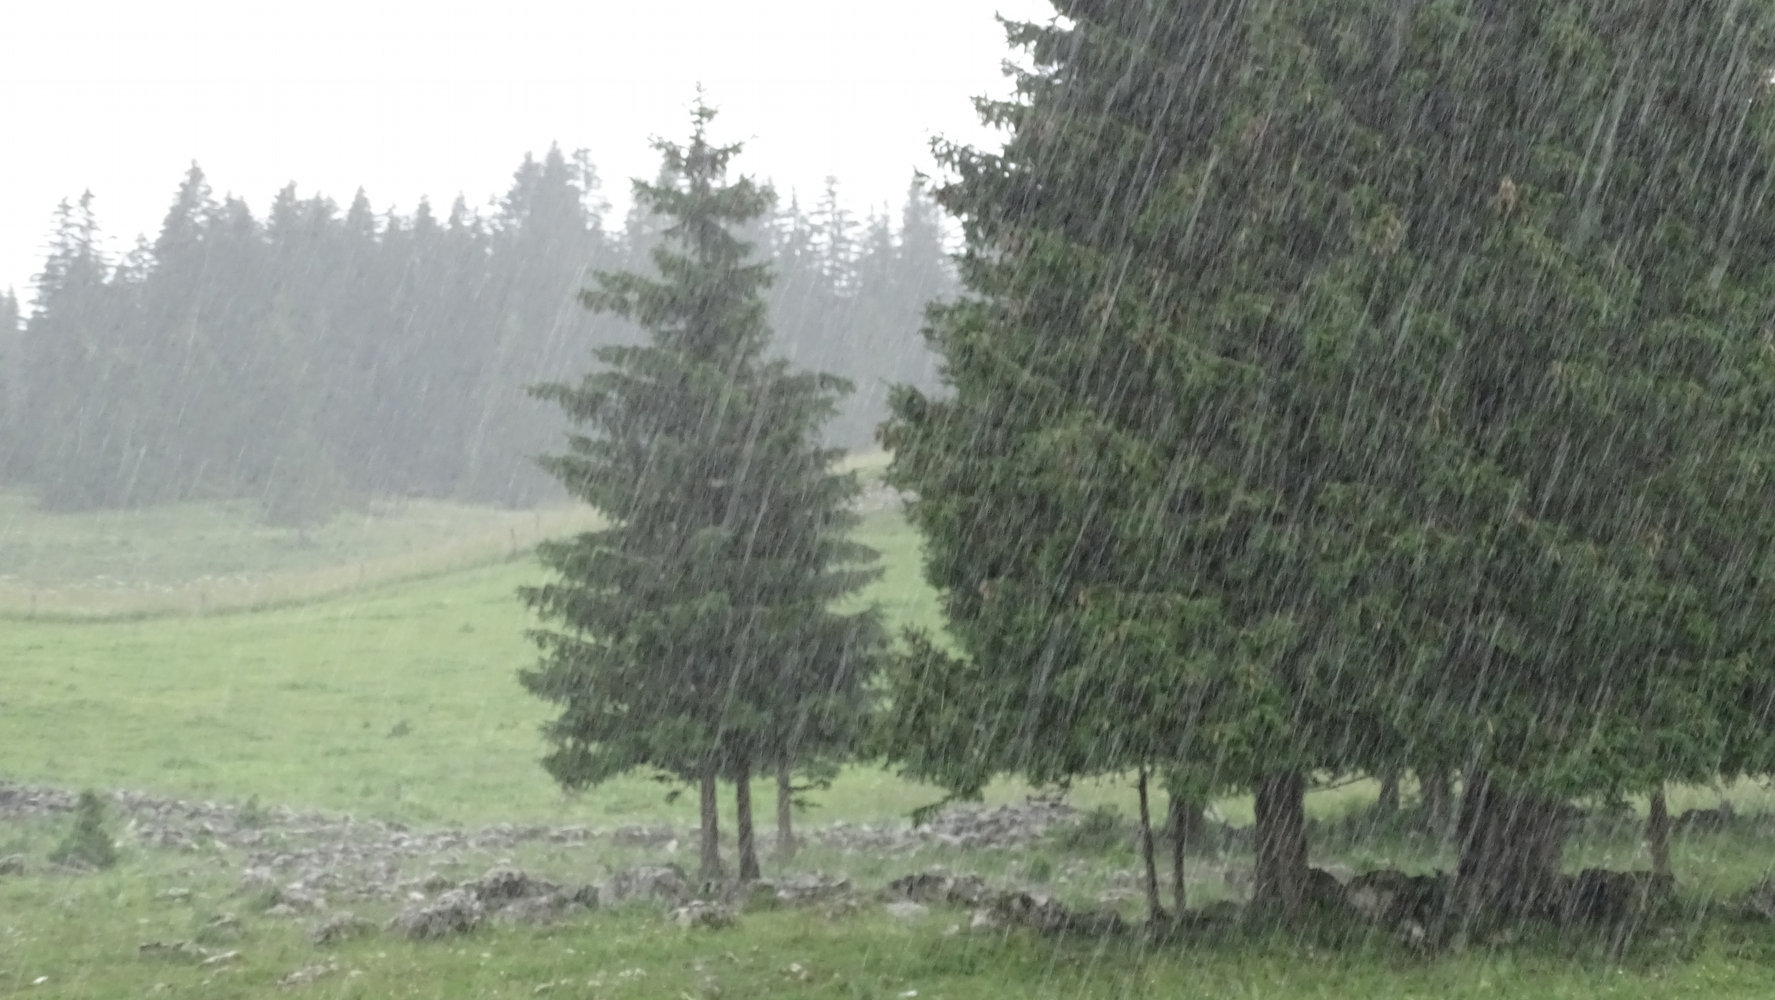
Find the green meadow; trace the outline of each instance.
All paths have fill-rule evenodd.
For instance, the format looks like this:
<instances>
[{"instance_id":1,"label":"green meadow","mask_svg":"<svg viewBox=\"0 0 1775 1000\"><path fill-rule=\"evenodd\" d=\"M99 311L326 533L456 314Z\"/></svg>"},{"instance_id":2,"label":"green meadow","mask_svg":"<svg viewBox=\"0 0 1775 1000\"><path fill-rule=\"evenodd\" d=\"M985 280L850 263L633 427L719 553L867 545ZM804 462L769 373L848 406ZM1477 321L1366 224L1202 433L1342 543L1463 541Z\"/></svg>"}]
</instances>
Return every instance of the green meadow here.
<instances>
[{"instance_id":1,"label":"green meadow","mask_svg":"<svg viewBox=\"0 0 1775 1000\"><path fill-rule=\"evenodd\" d=\"M347 516L303 538L258 527L248 510L195 507L110 515L49 516L11 498L0 504L0 780L71 788L134 789L185 799L271 804L418 826L694 824L694 803L639 775L569 797L538 766L548 707L524 694L515 676L533 657L516 588L544 578L528 547L538 538L595 524L583 511L506 512L417 503ZM750 998L1571 997L1768 996L1775 992L1775 933L1708 908L1768 871L1766 828L1678 839L1675 862L1684 889L1683 914L1625 951L1598 936L1526 941L1423 959L1389 941L1325 929L1300 933L1250 929L1220 940L1048 939L1026 932L966 933L966 911L894 919L875 907L837 914L795 908L749 913L727 931L679 931L650 906L608 909L546 928L492 927L447 942L411 943L382 934L324 949L235 887L242 859L217 846L194 853L128 845L116 870L73 876L40 865L63 830L42 820L0 823L0 854L34 859L26 875L0 876L0 994L73 997L189 996ZM980 851L930 848L882 855L809 847L792 864L766 859L767 872L844 871L865 888L929 866L979 872L996 883L1039 884L1060 870L1052 891L1083 903L1126 881L1138 862L1126 832L1135 799L1126 779L1105 779L1069 790L1069 802L1116 818L1099 840L1061 835L1022 848ZM1329 780L1308 802L1316 821L1315 863L1350 867L1449 868L1447 848L1360 825L1375 792L1369 782ZM883 554L883 575L870 593L896 625L938 626L936 598L922 582L918 540L898 511L868 513L859 536ZM803 825L900 820L941 794L873 767L851 767L797 819ZM439 861L451 877L471 877L498 859L565 879L657 857L552 845L525 845L503 857L475 854ZM1646 867L1644 848L1631 829L1573 843L1571 866ZM1243 848L1192 860L1191 890L1197 902L1230 897ZM183 939L235 957L210 965L142 945ZM1746 814L1772 805L1767 789L1749 783L1722 791ZM1673 789L1673 809L1715 805L1722 789ZM1250 822L1249 799L1216 802L1216 812L1237 825ZM988 799L1013 802L1032 790L1006 781ZM300 969L321 970L303 985L277 985ZM359 910L379 922L390 908L366 903ZM761 825L769 827L769 790L761 789Z\"/></svg>"}]
</instances>

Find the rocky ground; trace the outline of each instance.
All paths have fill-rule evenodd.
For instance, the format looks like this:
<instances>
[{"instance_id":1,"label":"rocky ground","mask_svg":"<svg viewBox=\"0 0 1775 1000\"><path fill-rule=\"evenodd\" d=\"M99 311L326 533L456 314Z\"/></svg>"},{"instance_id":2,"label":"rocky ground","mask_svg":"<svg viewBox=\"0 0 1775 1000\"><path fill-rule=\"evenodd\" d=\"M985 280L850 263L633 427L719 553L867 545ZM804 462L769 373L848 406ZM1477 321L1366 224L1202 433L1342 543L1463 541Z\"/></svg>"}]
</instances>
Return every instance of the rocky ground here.
<instances>
[{"instance_id":1,"label":"rocky ground","mask_svg":"<svg viewBox=\"0 0 1775 1000\"><path fill-rule=\"evenodd\" d=\"M415 830L398 823L245 804L175 799L119 790L107 802L120 845L187 854L219 868L237 868L241 893L260 897L267 915L312 918L317 940L346 936L361 928L342 908L364 903L407 905L391 926L410 937L431 937L466 929L489 919L544 922L577 909L644 898L674 905L679 922L705 924L740 902L757 902L763 895L787 903L837 903L862 896L846 877L807 873L745 889L747 900L735 900L730 888L695 885L670 859L695 842L696 830L663 825L626 825L607 828L502 824L483 828ZM842 857L862 852L874 857L909 855L928 847L986 849L1026 846L1079 818L1072 806L1035 798L1024 803L999 807L957 806L924 823L834 824L801 831L801 843ZM656 863L622 867L596 883L562 884L528 874L511 865L512 854L540 844L583 859L582 871L607 867L609 856L654 858ZM79 795L63 789L0 783L0 823L64 820L74 812ZM0 859L0 876L53 865L17 855ZM481 877L459 882L438 872L488 865Z\"/></svg>"},{"instance_id":2,"label":"rocky ground","mask_svg":"<svg viewBox=\"0 0 1775 1000\"><path fill-rule=\"evenodd\" d=\"M1135 871L1095 871L1096 904L1063 904L1044 890L929 867L928 847L987 851L1028 847L1090 830L1091 818L1058 801L1039 799L999 807L953 806L927 823L836 824L802 831L803 843L818 849L822 861L865 855L879 872L882 859L904 858L909 875L862 887L845 874L806 871L752 884L698 883L672 860L696 832L669 826L525 826L503 824L477 829L414 830L396 823L229 803L186 801L124 791L110 796L111 821L123 845L182 855L238 881L236 892L265 917L301 920L318 947L372 932L424 939L454 936L488 923L545 924L588 909L646 901L684 928L722 927L753 907L809 906L834 916L869 906L897 917L918 918L938 907L955 912L953 930L1029 927L1042 932L1114 933L1132 929L1122 913L1139 911L1140 881ZM1410 875L1388 870L1360 874L1332 865L1312 873L1313 900L1419 944L1451 891L1446 875ZM1573 877L1556 917L1613 920L1647 911L1671 886L1642 874L1589 870ZM65 790L0 783L0 823L67 821L79 797ZM511 858L525 854L555 858L551 871L603 872L595 881L559 880L522 869ZM1746 913L1775 921L1775 882L1765 882L1742 900ZM0 876L66 871L37 857L0 856ZM1238 905L1226 901L1189 913L1193 922L1236 919ZM184 949L203 962L225 954L182 942L146 942L143 949ZM380 923L354 915L358 908L394 915ZM1221 877L1231 886L1240 871L1217 859ZM168 899L191 890L170 885L159 892Z\"/></svg>"}]
</instances>

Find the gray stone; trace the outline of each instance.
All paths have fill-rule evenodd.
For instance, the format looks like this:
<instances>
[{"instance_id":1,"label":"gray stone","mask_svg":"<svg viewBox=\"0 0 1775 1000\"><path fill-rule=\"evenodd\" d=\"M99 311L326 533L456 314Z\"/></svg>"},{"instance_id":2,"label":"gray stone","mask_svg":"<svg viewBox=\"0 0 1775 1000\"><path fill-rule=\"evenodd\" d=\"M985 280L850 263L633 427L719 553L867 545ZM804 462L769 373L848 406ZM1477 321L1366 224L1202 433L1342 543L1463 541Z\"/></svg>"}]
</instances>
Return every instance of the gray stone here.
<instances>
[{"instance_id":1,"label":"gray stone","mask_svg":"<svg viewBox=\"0 0 1775 1000\"><path fill-rule=\"evenodd\" d=\"M308 933L310 939L316 946L329 946L340 942L364 937L374 931L375 925L370 921L346 912L333 915L310 926Z\"/></svg>"},{"instance_id":2,"label":"gray stone","mask_svg":"<svg viewBox=\"0 0 1775 1000\"><path fill-rule=\"evenodd\" d=\"M589 908L563 891L546 895L519 899L508 903L494 913L493 920L502 923L533 925L547 925L567 916L587 912Z\"/></svg>"},{"instance_id":3,"label":"gray stone","mask_svg":"<svg viewBox=\"0 0 1775 1000\"><path fill-rule=\"evenodd\" d=\"M908 900L898 900L889 902L884 905L884 910L888 915L900 920L914 920L926 916L930 911L928 906L919 902Z\"/></svg>"},{"instance_id":4,"label":"gray stone","mask_svg":"<svg viewBox=\"0 0 1775 1000\"><path fill-rule=\"evenodd\" d=\"M642 866L615 873L597 889L600 902L611 905L637 899L655 900L676 903L690 896L689 881L683 870L675 865L669 864L661 866Z\"/></svg>"},{"instance_id":5,"label":"gray stone","mask_svg":"<svg viewBox=\"0 0 1775 1000\"><path fill-rule=\"evenodd\" d=\"M477 928L485 917L485 908L471 892L459 889L444 893L432 902L409 907L396 914L388 923L389 929L411 940L426 940L467 933Z\"/></svg>"},{"instance_id":6,"label":"gray stone","mask_svg":"<svg viewBox=\"0 0 1775 1000\"><path fill-rule=\"evenodd\" d=\"M715 929L730 927L736 922L737 916L731 907L718 903L703 901L694 901L671 911L669 916L672 922L681 928L687 930L696 928Z\"/></svg>"}]
</instances>

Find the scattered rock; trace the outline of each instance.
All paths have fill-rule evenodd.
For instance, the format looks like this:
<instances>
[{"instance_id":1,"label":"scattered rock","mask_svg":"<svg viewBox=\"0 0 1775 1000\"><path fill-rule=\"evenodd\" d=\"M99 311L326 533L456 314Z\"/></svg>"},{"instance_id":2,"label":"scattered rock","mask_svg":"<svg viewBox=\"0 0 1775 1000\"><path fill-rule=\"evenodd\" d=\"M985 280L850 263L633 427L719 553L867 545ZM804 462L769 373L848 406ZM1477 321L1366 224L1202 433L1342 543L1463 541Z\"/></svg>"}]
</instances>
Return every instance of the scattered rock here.
<instances>
[{"instance_id":1,"label":"scattered rock","mask_svg":"<svg viewBox=\"0 0 1775 1000\"><path fill-rule=\"evenodd\" d=\"M1775 877L1768 877L1747 892L1740 900L1741 909L1749 916L1759 917L1765 920L1775 922Z\"/></svg>"},{"instance_id":2,"label":"scattered rock","mask_svg":"<svg viewBox=\"0 0 1775 1000\"><path fill-rule=\"evenodd\" d=\"M1397 870L1383 869L1356 875L1342 889L1344 904L1359 916L1375 925L1395 928L1406 923L1428 924L1443 912L1448 899L1450 880L1445 874L1412 876Z\"/></svg>"},{"instance_id":3,"label":"scattered rock","mask_svg":"<svg viewBox=\"0 0 1775 1000\"><path fill-rule=\"evenodd\" d=\"M1130 928L1115 910L1074 911L1054 899L1034 896L1026 892L1010 891L999 895L991 907L991 912L1006 925L1024 927L1048 934L1076 933L1100 936L1125 932Z\"/></svg>"},{"instance_id":4,"label":"scattered rock","mask_svg":"<svg viewBox=\"0 0 1775 1000\"><path fill-rule=\"evenodd\" d=\"M205 923L200 936L213 943L218 939L233 941L238 940L244 935L244 929L238 917L231 913L217 913Z\"/></svg>"},{"instance_id":5,"label":"scattered rock","mask_svg":"<svg viewBox=\"0 0 1775 1000\"><path fill-rule=\"evenodd\" d=\"M138 954L143 957L162 958L202 962L210 957L210 952L192 941L181 940L172 942L153 941L141 943L138 947Z\"/></svg>"},{"instance_id":6,"label":"scattered rock","mask_svg":"<svg viewBox=\"0 0 1775 1000\"><path fill-rule=\"evenodd\" d=\"M178 902L188 902L192 897L192 889L181 887L176 887L163 890L155 895L155 900Z\"/></svg>"},{"instance_id":7,"label":"scattered rock","mask_svg":"<svg viewBox=\"0 0 1775 1000\"><path fill-rule=\"evenodd\" d=\"M597 888L597 897L601 902L612 905L636 899L657 900L672 903L681 902L690 896L689 881L683 870L673 863L661 866L642 866L625 870L614 874Z\"/></svg>"},{"instance_id":8,"label":"scattered rock","mask_svg":"<svg viewBox=\"0 0 1775 1000\"><path fill-rule=\"evenodd\" d=\"M316 946L327 946L366 936L375 929L375 925L370 921L348 912L342 912L330 916L310 926L308 933L310 939Z\"/></svg>"},{"instance_id":9,"label":"scattered rock","mask_svg":"<svg viewBox=\"0 0 1775 1000\"><path fill-rule=\"evenodd\" d=\"M1722 800L1718 806L1712 809L1690 809L1681 814L1675 824L1678 829L1687 832L1716 832L1730 826L1737 815L1730 801Z\"/></svg>"},{"instance_id":10,"label":"scattered rock","mask_svg":"<svg viewBox=\"0 0 1775 1000\"><path fill-rule=\"evenodd\" d=\"M471 893L484 905L492 907L504 902L551 894L560 888L553 884L533 879L520 870L506 866L499 866L491 869L478 879L464 884L461 888Z\"/></svg>"},{"instance_id":11,"label":"scattered rock","mask_svg":"<svg viewBox=\"0 0 1775 1000\"><path fill-rule=\"evenodd\" d=\"M774 896L778 901L791 905L802 905L826 901L847 895L851 892L852 885L850 879L844 876L829 876L816 872L794 876L774 884Z\"/></svg>"},{"instance_id":12,"label":"scattered rock","mask_svg":"<svg viewBox=\"0 0 1775 1000\"><path fill-rule=\"evenodd\" d=\"M471 892L456 888L443 894L433 902L415 905L402 910L392 918L387 925L389 929L411 940L426 940L467 933L477 928L485 917L485 908Z\"/></svg>"},{"instance_id":13,"label":"scattered rock","mask_svg":"<svg viewBox=\"0 0 1775 1000\"><path fill-rule=\"evenodd\" d=\"M997 930L1001 926L1000 922L990 909L982 908L974 911L971 917L968 929L972 932L985 932Z\"/></svg>"},{"instance_id":14,"label":"scattered rock","mask_svg":"<svg viewBox=\"0 0 1775 1000\"><path fill-rule=\"evenodd\" d=\"M681 928L687 930L696 928L719 929L732 926L736 921L736 915L732 908L724 904L705 901L694 901L671 911L669 917L671 921Z\"/></svg>"},{"instance_id":15,"label":"scattered rock","mask_svg":"<svg viewBox=\"0 0 1775 1000\"><path fill-rule=\"evenodd\" d=\"M279 987L291 987L311 983L339 971L339 967L333 963L329 962L318 964L310 965L294 971L283 977L278 982Z\"/></svg>"},{"instance_id":16,"label":"scattered rock","mask_svg":"<svg viewBox=\"0 0 1775 1000\"><path fill-rule=\"evenodd\" d=\"M910 900L896 900L884 904L884 910L888 915L900 920L914 920L927 916L930 910L928 905Z\"/></svg>"},{"instance_id":17,"label":"scattered rock","mask_svg":"<svg viewBox=\"0 0 1775 1000\"><path fill-rule=\"evenodd\" d=\"M314 913L327 907L324 897L299 883L293 883L275 889L271 898L272 909L282 908L294 914Z\"/></svg>"},{"instance_id":18,"label":"scattered rock","mask_svg":"<svg viewBox=\"0 0 1775 1000\"><path fill-rule=\"evenodd\" d=\"M1563 922L1619 923L1641 918L1670 898L1674 891L1674 881L1671 875L1640 871L1623 872L1592 868L1583 870L1569 882L1559 916Z\"/></svg>"},{"instance_id":19,"label":"scattered rock","mask_svg":"<svg viewBox=\"0 0 1775 1000\"><path fill-rule=\"evenodd\" d=\"M496 922L532 925L546 925L572 914L587 912L591 908L571 894L557 891L546 895L515 900L502 907L494 913L493 918Z\"/></svg>"},{"instance_id":20,"label":"scattered rock","mask_svg":"<svg viewBox=\"0 0 1775 1000\"><path fill-rule=\"evenodd\" d=\"M1320 868L1309 868L1304 889L1305 898L1308 905L1328 909L1342 909L1346 904L1346 892L1343 885L1336 876Z\"/></svg>"},{"instance_id":21,"label":"scattered rock","mask_svg":"<svg viewBox=\"0 0 1775 1000\"><path fill-rule=\"evenodd\" d=\"M884 892L886 898L933 904L978 907L988 902L992 894L984 880L976 875L952 875L942 870L936 870L905 876L890 882Z\"/></svg>"},{"instance_id":22,"label":"scattered rock","mask_svg":"<svg viewBox=\"0 0 1775 1000\"><path fill-rule=\"evenodd\" d=\"M673 828L666 826L629 825L617 828L611 831L608 836L611 843L616 846L631 847L659 847L676 840L679 834Z\"/></svg>"}]
</instances>

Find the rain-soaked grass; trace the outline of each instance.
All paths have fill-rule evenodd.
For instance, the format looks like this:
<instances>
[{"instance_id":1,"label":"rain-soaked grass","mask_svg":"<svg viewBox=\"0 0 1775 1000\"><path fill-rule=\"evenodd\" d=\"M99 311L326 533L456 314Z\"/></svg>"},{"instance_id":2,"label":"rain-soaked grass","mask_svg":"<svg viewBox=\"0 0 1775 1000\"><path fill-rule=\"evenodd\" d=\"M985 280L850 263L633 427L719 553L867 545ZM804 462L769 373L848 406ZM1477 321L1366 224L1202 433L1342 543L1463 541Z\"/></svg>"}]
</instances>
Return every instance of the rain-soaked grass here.
<instances>
[{"instance_id":1,"label":"rain-soaked grass","mask_svg":"<svg viewBox=\"0 0 1775 1000\"><path fill-rule=\"evenodd\" d=\"M522 512L432 501L383 502L361 511L343 513L305 534L263 525L248 502L185 504L136 510L59 514L42 511L25 496L0 493L0 615L13 618L84 619L184 615L285 605L513 558L543 538L589 527L597 522L589 510L563 507Z\"/></svg>"},{"instance_id":2,"label":"rain-soaked grass","mask_svg":"<svg viewBox=\"0 0 1775 1000\"><path fill-rule=\"evenodd\" d=\"M467 936L414 944L380 931L332 947L312 944L305 931L314 918L280 918L264 912L264 898L240 890L223 854L132 850L114 871L76 875L38 871L0 878L0 993L66 998L313 996L364 998L404 997L793 998L987 998L1354 997L1766 997L1775 938L1763 927L1723 918L1705 922L1678 919L1622 949L1605 933L1568 933L1423 957L1380 935L1352 935L1347 922L1286 931L1244 930L1157 942L1134 933L1105 939L1044 937L1026 930L970 932L968 912L940 907L899 919L872 905L856 909L787 908L746 912L730 929L684 931L665 921L657 904L628 905L571 918L546 928L488 925ZM40 856L55 833L47 824L0 830L0 846ZM393 904L355 904L356 914L380 924ZM553 869L572 859L586 878L585 859L557 846ZM537 854L520 859L529 870L551 870L550 859ZM279 982L304 969L313 981L280 988Z\"/></svg>"},{"instance_id":3,"label":"rain-soaked grass","mask_svg":"<svg viewBox=\"0 0 1775 1000\"><path fill-rule=\"evenodd\" d=\"M727 931L678 931L653 906L598 912L548 929L489 927L465 938L415 945L382 933L329 949L308 942L302 921L273 918L235 887L241 858L209 847L185 853L129 847L118 869L85 875L52 874L42 863L62 830L41 822L0 824L0 852L33 859L26 875L0 877L0 991L67 997L316 995L334 997L1184 997L1768 996L1775 933L1724 917L1677 920L1622 954L1598 936L1557 937L1422 959L1386 939L1340 939L1347 927L1193 940L1055 940L1024 932L968 933L968 913L943 909L902 921L872 907L836 917L811 908L749 913ZM692 801L665 802L662 787L637 777L565 799L539 768L537 728L549 710L522 692L513 676L532 656L513 591L542 572L519 560L259 612L102 623L11 621L0 632L0 777L69 787L136 788L182 797L276 803L408 820L423 825L693 823ZM889 853L806 847L788 870L846 872L863 890L936 865L1139 916L1138 862L1127 827L1134 799L1126 780L1081 783L1069 801L1116 812L1099 837L1056 834L1017 849L975 850L936 846ZM1373 784L1358 781L1312 794L1314 863L1352 871L1390 865L1417 872L1453 866L1447 848L1395 821L1372 818ZM1677 836L1673 861L1689 907L1740 891L1766 874L1775 827L1752 821L1723 832ZM936 624L936 605L919 578L916 540L896 513L869 516L861 534L888 557L874 593L896 623ZM898 820L937 793L869 768L849 768L798 822ZM500 859L561 879L596 879L607 867L660 858L660 849L586 850L528 842L503 851L431 862L452 877L469 877ZM1249 882L1249 847L1235 842L1189 861L1189 890L1194 904L1241 896ZM1567 867L1645 868L1648 858L1633 821L1574 838ZM1742 815L1775 807L1767 790L1745 783L1727 791ZM1673 789L1673 811L1716 804L1716 789ZM140 947L189 940L226 958L205 966L198 954ZM1215 812L1239 826L1250 821L1249 799L1218 801ZM316 966L326 969L312 984L279 989L283 976ZM391 904L363 904L359 913L380 922ZM990 797L1013 800L1028 790L1008 783ZM766 855L767 875L786 870Z\"/></svg>"},{"instance_id":4,"label":"rain-soaked grass","mask_svg":"<svg viewBox=\"0 0 1775 1000\"><path fill-rule=\"evenodd\" d=\"M263 524L257 504L245 500L174 504L138 509L59 513L44 510L32 497L0 492L0 618L91 620L188 615L280 607L514 558L542 539L585 529L600 523L595 513L582 506L555 506L534 510L514 510L417 499L374 501L336 515L325 524L303 531ZM889 459L883 452L853 454L841 464L871 485L878 483Z\"/></svg>"},{"instance_id":5,"label":"rain-soaked grass","mask_svg":"<svg viewBox=\"0 0 1775 1000\"><path fill-rule=\"evenodd\" d=\"M686 804L664 805L660 786L642 779L617 782L568 802L536 763L544 748L537 733L550 708L521 690L516 675L535 655L523 632L533 623L514 595L519 585L543 580L543 570L530 560L518 560L266 611L97 623L13 620L0 630L0 662L7 664L0 692L0 760L12 780L157 790L184 796L266 800L430 822L566 819L594 822L686 816ZM916 541L898 514L883 512L869 516L859 536L886 553L886 574L872 593L894 620L934 622L935 605L919 578ZM898 815L933 798L933 792L861 771L822 799L834 815Z\"/></svg>"}]
</instances>

